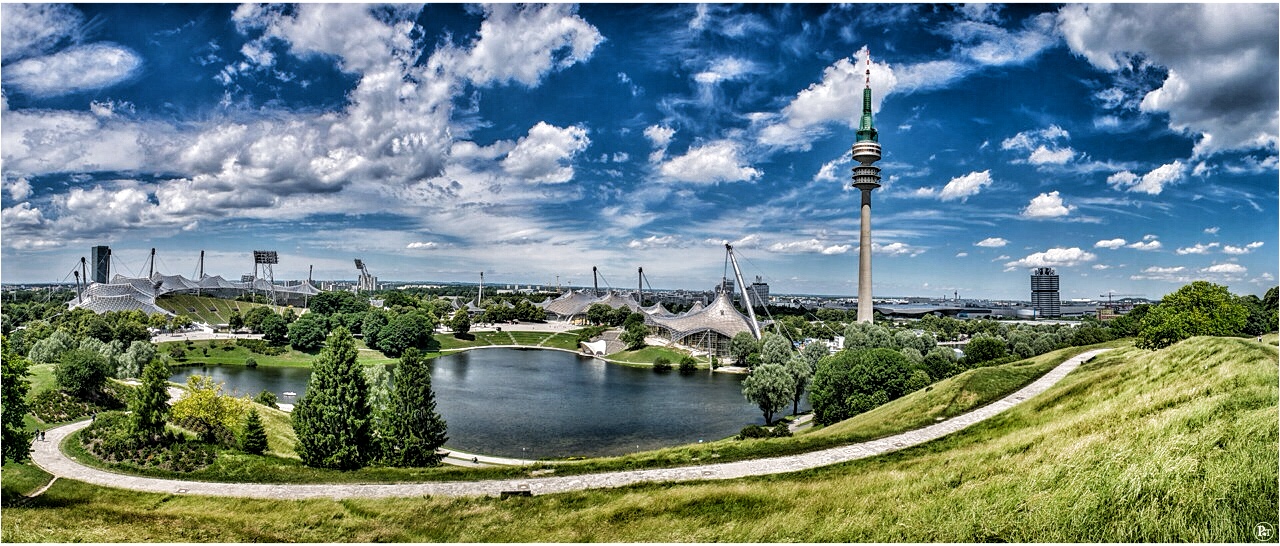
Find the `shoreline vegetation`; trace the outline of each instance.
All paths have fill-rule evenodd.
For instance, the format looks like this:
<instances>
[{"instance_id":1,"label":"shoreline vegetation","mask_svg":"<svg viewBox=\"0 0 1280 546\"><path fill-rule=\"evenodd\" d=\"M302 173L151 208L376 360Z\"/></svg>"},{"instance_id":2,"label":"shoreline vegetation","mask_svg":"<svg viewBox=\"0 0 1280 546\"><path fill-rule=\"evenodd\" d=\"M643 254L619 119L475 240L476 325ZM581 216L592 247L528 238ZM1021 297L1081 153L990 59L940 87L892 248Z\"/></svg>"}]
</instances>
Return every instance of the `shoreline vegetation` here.
<instances>
[{"instance_id":1,"label":"shoreline vegetation","mask_svg":"<svg viewBox=\"0 0 1280 546\"><path fill-rule=\"evenodd\" d=\"M1252 542L1254 525L1274 522L1277 509L1277 337L1270 333L1262 343L1240 338L1196 337L1153 352L1137 348L1129 341L1107 343L1113 350L1092 359L1045 392L993 418L943 438L894 453L796 473L716 482L641 485L513 499L485 498L422 498L273 501L140 493L58 479L34 499L25 496L49 484L49 475L27 464L3 467L4 517L0 539L12 542L118 541L237 542L371 542L380 541L549 542L720 541L743 542L979 542ZM985 403L975 393L1002 390L1086 348L1072 348L1008 364L972 370L848 420L787 438L738 442L758 453L833 437L876 437L914 421L929 421ZM554 465L555 475L606 467L628 468L683 459L711 446L688 446L644 455ZM727 445L696 453L704 461L714 452L726 461L733 452ZM514 469L486 469L474 475L518 471Z\"/></svg>"}]
</instances>

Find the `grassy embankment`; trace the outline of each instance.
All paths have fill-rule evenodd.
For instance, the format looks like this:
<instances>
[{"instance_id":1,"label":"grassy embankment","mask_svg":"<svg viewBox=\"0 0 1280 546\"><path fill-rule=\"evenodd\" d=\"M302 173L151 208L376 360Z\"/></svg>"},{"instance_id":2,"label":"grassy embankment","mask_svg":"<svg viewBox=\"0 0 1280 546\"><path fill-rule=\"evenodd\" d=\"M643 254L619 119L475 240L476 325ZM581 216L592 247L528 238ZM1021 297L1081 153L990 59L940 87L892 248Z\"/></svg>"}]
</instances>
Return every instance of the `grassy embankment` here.
<instances>
[{"instance_id":1,"label":"grassy embankment","mask_svg":"<svg viewBox=\"0 0 1280 546\"><path fill-rule=\"evenodd\" d=\"M1275 347L1241 339L1197 338L1157 352L1123 348L1094 359L1045 393L983 423L937 441L889 455L789 475L706 483L640 486L507 500L426 498L365 500L257 501L137 493L60 480L38 499L13 503L14 493L40 480L4 471L3 541L475 541L619 541L852 542L857 541L1252 542L1254 524L1275 521L1277 510L1277 360Z\"/></svg>"}]
</instances>

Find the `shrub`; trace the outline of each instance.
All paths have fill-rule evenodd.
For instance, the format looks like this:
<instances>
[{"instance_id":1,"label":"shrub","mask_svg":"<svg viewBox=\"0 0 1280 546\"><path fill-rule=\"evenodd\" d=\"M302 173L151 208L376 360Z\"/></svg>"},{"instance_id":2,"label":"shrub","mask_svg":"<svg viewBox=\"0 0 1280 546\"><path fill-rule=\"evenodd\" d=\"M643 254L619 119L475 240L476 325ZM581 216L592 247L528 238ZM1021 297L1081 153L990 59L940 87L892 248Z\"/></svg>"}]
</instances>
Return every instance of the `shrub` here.
<instances>
[{"instance_id":1,"label":"shrub","mask_svg":"<svg viewBox=\"0 0 1280 546\"><path fill-rule=\"evenodd\" d=\"M267 356L276 356L284 354L287 350L286 347L269 345L266 341L259 339L236 339L236 345L244 347L251 352Z\"/></svg>"},{"instance_id":2,"label":"shrub","mask_svg":"<svg viewBox=\"0 0 1280 546\"><path fill-rule=\"evenodd\" d=\"M681 358L679 365L679 371L683 373L691 373L696 371L696 360L690 355L686 355Z\"/></svg>"},{"instance_id":3,"label":"shrub","mask_svg":"<svg viewBox=\"0 0 1280 546\"><path fill-rule=\"evenodd\" d=\"M254 401L262 405L275 409L279 409L277 396L272 391L264 390L254 398Z\"/></svg>"},{"instance_id":4,"label":"shrub","mask_svg":"<svg viewBox=\"0 0 1280 546\"><path fill-rule=\"evenodd\" d=\"M245 366L248 368L255 368L258 366L258 362L252 357L248 357L245 361Z\"/></svg>"},{"instance_id":5,"label":"shrub","mask_svg":"<svg viewBox=\"0 0 1280 546\"><path fill-rule=\"evenodd\" d=\"M749 425L743 428L737 436L737 440L765 438L788 437L793 436L788 423L784 422L780 422L773 426Z\"/></svg>"},{"instance_id":6,"label":"shrub","mask_svg":"<svg viewBox=\"0 0 1280 546\"><path fill-rule=\"evenodd\" d=\"M653 367L654 371L664 372L672 370L672 365L670 359L665 356L658 356L653 363Z\"/></svg>"},{"instance_id":7,"label":"shrub","mask_svg":"<svg viewBox=\"0 0 1280 546\"><path fill-rule=\"evenodd\" d=\"M155 443L148 444L140 439L131 428L128 416L120 412L111 411L99 414L93 423L78 435L80 442L90 454L105 462L118 464L126 467L147 467L176 472L189 472L201 469L213 462L218 451L211 446L189 442L179 435L169 431L164 432Z\"/></svg>"}]
</instances>

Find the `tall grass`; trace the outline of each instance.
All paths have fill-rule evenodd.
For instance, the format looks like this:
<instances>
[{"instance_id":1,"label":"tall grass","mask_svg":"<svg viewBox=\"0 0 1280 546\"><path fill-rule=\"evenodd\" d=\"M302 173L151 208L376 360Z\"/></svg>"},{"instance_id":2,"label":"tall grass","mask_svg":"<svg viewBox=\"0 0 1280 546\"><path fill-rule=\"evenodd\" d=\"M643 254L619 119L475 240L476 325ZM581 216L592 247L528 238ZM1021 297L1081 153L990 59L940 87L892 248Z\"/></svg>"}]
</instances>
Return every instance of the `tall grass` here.
<instances>
[{"instance_id":1,"label":"tall grass","mask_svg":"<svg viewBox=\"0 0 1280 546\"><path fill-rule=\"evenodd\" d=\"M1253 542L1252 528L1259 522L1277 523L1277 360L1275 347L1239 339L1196 338L1157 352L1121 348L1084 365L1047 392L985 422L943 439L888 455L794 474L719 482L647 485L525 498L262 501L134 493L61 480L30 507L6 507L0 538L6 541L382 541L559 542L563 541L900 542L1048 541L1053 542Z\"/></svg>"}]
</instances>

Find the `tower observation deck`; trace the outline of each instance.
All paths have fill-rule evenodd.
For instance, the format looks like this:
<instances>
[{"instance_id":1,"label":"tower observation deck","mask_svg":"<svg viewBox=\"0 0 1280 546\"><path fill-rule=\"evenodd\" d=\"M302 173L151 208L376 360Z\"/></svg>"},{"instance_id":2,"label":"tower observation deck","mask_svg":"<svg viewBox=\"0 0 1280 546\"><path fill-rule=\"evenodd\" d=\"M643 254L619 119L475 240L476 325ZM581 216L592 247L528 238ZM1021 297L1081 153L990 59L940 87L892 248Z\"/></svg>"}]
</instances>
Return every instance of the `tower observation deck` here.
<instances>
[{"instance_id":1,"label":"tower observation deck","mask_svg":"<svg viewBox=\"0 0 1280 546\"><path fill-rule=\"evenodd\" d=\"M862 114L855 142L852 148L852 159L859 164L853 168L853 187L861 191L860 220L858 294L857 322L870 323L873 319L872 285L871 276L871 191L880 187L880 169L873 164L881 159L881 147L878 141L878 133L874 126L872 114L872 95L869 83L870 69L870 56L867 60L866 81L863 94Z\"/></svg>"}]
</instances>

